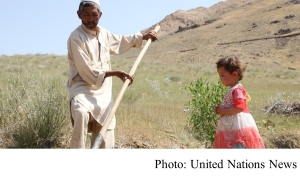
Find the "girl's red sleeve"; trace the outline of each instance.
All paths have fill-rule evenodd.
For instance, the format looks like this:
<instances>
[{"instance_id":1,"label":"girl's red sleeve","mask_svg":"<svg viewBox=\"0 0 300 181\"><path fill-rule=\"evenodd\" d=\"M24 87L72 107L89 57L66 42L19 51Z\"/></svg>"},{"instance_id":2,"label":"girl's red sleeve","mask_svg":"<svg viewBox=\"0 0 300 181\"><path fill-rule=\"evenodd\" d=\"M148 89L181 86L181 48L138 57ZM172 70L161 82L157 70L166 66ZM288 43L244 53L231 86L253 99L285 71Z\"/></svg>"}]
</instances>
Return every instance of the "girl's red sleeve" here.
<instances>
[{"instance_id":1,"label":"girl's red sleeve","mask_svg":"<svg viewBox=\"0 0 300 181\"><path fill-rule=\"evenodd\" d=\"M237 87L239 88L234 89L232 93L233 100L234 106L234 107L238 108L240 108L244 111L242 112L248 112L247 104L246 99L247 99L245 90L243 88Z\"/></svg>"}]
</instances>

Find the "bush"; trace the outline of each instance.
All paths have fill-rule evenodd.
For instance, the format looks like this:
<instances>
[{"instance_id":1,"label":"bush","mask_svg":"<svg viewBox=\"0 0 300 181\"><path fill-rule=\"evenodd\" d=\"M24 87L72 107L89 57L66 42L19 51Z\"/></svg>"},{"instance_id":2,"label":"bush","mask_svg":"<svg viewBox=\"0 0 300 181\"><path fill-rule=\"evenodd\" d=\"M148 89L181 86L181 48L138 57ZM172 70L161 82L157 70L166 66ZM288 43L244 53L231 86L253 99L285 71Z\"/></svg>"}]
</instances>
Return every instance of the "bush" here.
<instances>
[{"instance_id":1,"label":"bush","mask_svg":"<svg viewBox=\"0 0 300 181\"><path fill-rule=\"evenodd\" d=\"M219 116L215 114L214 109L215 105L220 104L226 92L226 86L225 88L219 80L217 84L210 83L207 78L200 78L184 88L191 93L192 99L187 105L189 112L190 116L187 127L189 131L193 134L194 137L204 144L206 148L210 148L212 145L214 140L214 136L216 131L216 127Z\"/></svg>"},{"instance_id":2,"label":"bush","mask_svg":"<svg viewBox=\"0 0 300 181\"><path fill-rule=\"evenodd\" d=\"M52 148L61 146L61 140L67 132L68 128L68 124L70 126L67 94L65 86L65 81L58 77L50 77L50 78L34 75L34 71L25 75L17 76L14 75L10 76L6 83L6 89L1 91L1 97L6 99L1 99L0 106L6 109L0 111L2 127L6 129L12 136L13 140L13 144L8 147L25 148Z\"/></svg>"}]
</instances>

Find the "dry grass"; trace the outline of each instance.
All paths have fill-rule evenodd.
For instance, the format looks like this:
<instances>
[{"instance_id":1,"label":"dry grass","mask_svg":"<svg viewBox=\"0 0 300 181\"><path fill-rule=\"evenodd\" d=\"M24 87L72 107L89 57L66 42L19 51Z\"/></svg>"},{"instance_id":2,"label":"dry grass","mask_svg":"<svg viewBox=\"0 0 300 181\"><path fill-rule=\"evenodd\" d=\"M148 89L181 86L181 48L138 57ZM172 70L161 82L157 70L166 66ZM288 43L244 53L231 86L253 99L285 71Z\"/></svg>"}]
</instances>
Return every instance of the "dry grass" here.
<instances>
[{"instance_id":1,"label":"dry grass","mask_svg":"<svg viewBox=\"0 0 300 181\"><path fill-rule=\"evenodd\" d=\"M154 62L144 61L139 67L136 76L134 84L128 88L116 113L117 118L116 139L118 148L203 148L203 146L189 134L185 128L189 115L184 113L185 105L191 98L182 88L187 85L196 78L209 75L211 81L217 81L217 76L212 65L205 67L192 66L181 63L167 62ZM263 110L270 100L279 92L287 92L285 93L299 92L299 83L292 77L281 78L273 75L271 71L265 71L268 67L259 66L249 68L245 78L242 82L251 96L252 100L249 105L250 109L269 148L276 147L274 140L275 136L282 134L282 130L297 132L299 125L299 118L295 116L285 117L287 116L271 115L266 114ZM68 61L64 56L55 58L48 56L50 65L47 69L39 68L37 59L41 58L37 56L31 60L28 60L21 65L23 72L29 72L29 65L34 66L31 61L36 62L36 68L44 73L39 76L48 76L52 74L60 75L67 80L65 73L68 64L64 63L57 67L56 64ZM115 66L119 64L130 69L133 61L126 61L118 60L112 65ZM122 84L119 79L114 79L114 96L117 95ZM10 64L18 63L20 58L25 59L29 57L15 56L17 57L10 57ZM263 122L270 119L274 126L270 127ZM11 66L5 64L1 61L2 67ZM70 138L65 138L65 146ZM3 87L5 82L1 80L0 84ZM9 73L9 68L5 70ZM297 72L292 72L298 76ZM7 75L4 71L3 76Z\"/></svg>"},{"instance_id":2,"label":"dry grass","mask_svg":"<svg viewBox=\"0 0 300 181\"><path fill-rule=\"evenodd\" d=\"M118 148L203 148L203 146L188 133L185 128L189 115L183 112L185 104L189 101L190 97L182 89L183 86L188 84L198 75L197 77L206 76L207 72L211 72L211 81L217 80L217 76L213 74L213 68L201 68L206 71L199 72L197 67L184 66L176 63L165 62L156 63L144 62L139 68L134 84L127 89L117 113L117 118L116 139ZM275 138L275 133L280 135L284 129L295 132L298 131L299 123L299 118L274 115L267 115L263 110L268 103L277 92L284 92L289 93L298 91L298 84L293 84L294 78L287 78L283 79L265 71L264 67L258 67L253 70L249 69L248 73L256 72L250 77L246 76L242 83L244 84L252 99L249 105L251 111L269 148L276 147L275 142L270 140ZM41 69L45 76L54 72L61 75L67 67L67 65L62 65L59 70L50 68L49 71ZM117 78L114 82L114 95L116 96L121 87L121 83ZM271 120L275 126L271 128L265 125L264 120ZM131 61L126 62L120 61L119 63L126 67L130 68ZM174 80L167 83L163 80L174 76ZM58 62L66 61L66 57L59 57ZM25 73L29 70L25 64L23 64ZM177 65L181 65L181 69L173 70ZM164 66L167 72L159 69ZM15 57L14 61L18 62L18 57ZM155 74L150 70L158 70ZM265 77L264 74L271 74ZM176 71L181 71L177 75ZM69 138L66 138L66 144ZM30 60L26 62L30 64ZM57 61L52 59L53 62Z\"/></svg>"}]
</instances>

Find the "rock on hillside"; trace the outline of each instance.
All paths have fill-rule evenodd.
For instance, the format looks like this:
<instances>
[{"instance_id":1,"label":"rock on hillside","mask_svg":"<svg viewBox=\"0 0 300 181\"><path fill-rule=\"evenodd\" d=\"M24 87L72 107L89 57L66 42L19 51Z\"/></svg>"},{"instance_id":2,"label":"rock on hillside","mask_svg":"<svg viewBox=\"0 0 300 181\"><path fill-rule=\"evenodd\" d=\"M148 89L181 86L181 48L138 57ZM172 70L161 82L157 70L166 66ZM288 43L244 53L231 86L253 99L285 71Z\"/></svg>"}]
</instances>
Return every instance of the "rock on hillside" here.
<instances>
[{"instance_id":1,"label":"rock on hillside","mask_svg":"<svg viewBox=\"0 0 300 181\"><path fill-rule=\"evenodd\" d=\"M222 1L210 7L211 8L200 7L193 9L185 11L183 10L178 10L175 12L171 14L166 16L163 20L157 23L161 26L160 33L161 35L170 33L174 32L180 28L196 24L201 21L210 19L214 17L218 16L235 8L245 6L253 3L254 2L261 1L259 0L225 0L227 1ZM149 28L142 31L143 32L147 31L150 29L154 29L156 25L154 25Z\"/></svg>"}]
</instances>

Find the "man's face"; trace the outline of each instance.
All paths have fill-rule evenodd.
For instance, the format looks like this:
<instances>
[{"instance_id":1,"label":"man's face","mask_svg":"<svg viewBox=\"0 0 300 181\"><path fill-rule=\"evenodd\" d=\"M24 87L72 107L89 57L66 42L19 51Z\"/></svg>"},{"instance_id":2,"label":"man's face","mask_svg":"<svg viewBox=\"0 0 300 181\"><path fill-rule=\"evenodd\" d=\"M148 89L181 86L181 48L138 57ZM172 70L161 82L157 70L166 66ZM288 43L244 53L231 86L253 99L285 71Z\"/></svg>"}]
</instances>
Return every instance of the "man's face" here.
<instances>
[{"instance_id":1,"label":"man's face","mask_svg":"<svg viewBox=\"0 0 300 181\"><path fill-rule=\"evenodd\" d=\"M82 21L82 22L88 29L93 30L95 31L98 24L98 22L102 14L102 12L99 12L97 6L92 6L88 7L84 7L82 13L78 12L80 11L77 12L78 16Z\"/></svg>"}]
</instances>

